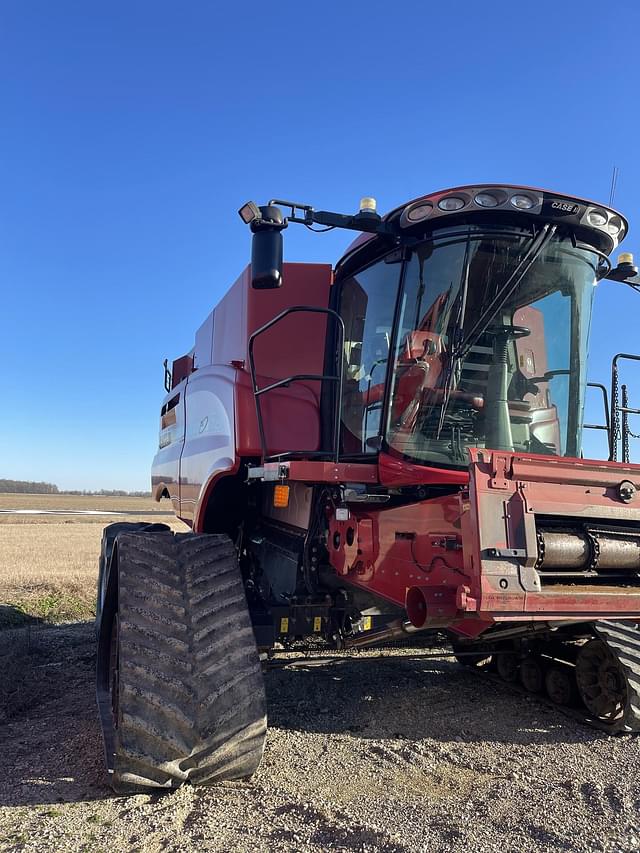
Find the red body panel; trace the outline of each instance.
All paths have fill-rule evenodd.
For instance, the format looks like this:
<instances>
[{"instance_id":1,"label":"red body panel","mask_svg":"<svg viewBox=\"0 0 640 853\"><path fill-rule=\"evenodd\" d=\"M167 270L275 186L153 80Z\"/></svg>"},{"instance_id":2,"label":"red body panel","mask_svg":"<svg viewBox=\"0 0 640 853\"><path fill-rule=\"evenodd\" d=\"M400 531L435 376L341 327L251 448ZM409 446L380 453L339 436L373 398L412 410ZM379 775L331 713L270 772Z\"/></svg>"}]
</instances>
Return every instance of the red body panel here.
<instances>
[{"instance_id":1,"label":"red body panel","mask_svg":"<svg viewBox=\"0 0 640 853\"><path fill-rule=\"evenodd\" d=\"M449 624L473 622L471 633L476 634L485 626L497 621L582 620L601 617L636 618L640 615L640 588L631 585L591 586L574 583L542 585L536 568L538 559L537 526L540 517L555 518L568 527L586 522L601 524L609 520L640 527L640 499L633 506L622 503L618 493L619 482L629 480L640 487L640 466L472 450L468 489L447 496L387 509L354 509L346 522L330 518L329 548L331 562L337 573L349 581L404 606L410 589L419 586L435 621L447 615ZM424 469L424 483L433 482L435 469Z\"/></svg>"},{"instance_id":2,"label":"red body panel","mask_svg":"<svg viewBox=\"0 0 640 853\"><path fill-rule=\"evenodd\" d=\"M176 513L196 529L201 529L203 508L214 481L237 470L240 458L261 456L255 404L249 369L248 342L250 335L284 309L298 305L327 307L332 277L331 266L316 264L284 264L283 287L276 290L262 291L251 288L250 266L246 269L197 331L193 352L174 362L174 377L179 380L163 402L163 412L169 402L177 397L179 403L177 424L161 423L161 446L153 462L152 485L157 500L165 490L171 496ZM259 387L294 373L323 373L326 332L326 316L317 314L295 313L256 340L254 352ZM271 392L261 397L267 442L271 452L317 449L320 441L319 382L301 382Z\"/></svg>"},{"instance_id":3,"label":"red body panel","mask_svg":"<svg viewBox=\"0 0 640 853\"><path fill-rule=\"evenodd\" d=\"M442 468L433 468L404 461L401 457L397 458L382 452L379 457L379 479L381 484L390 487L436 484L449 485L464 485L468 483L469 477L468 471Z\"/></svg>"}]
</instances>

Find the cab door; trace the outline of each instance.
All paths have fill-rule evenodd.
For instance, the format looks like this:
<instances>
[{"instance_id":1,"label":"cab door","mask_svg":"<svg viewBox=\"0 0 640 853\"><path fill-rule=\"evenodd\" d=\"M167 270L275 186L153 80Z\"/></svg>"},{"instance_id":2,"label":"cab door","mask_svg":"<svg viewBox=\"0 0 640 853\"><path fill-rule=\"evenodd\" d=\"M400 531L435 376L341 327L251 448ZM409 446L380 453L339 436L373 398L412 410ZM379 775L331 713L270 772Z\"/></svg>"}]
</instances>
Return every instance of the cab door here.
<instances>
[{"instance_id":1,"label":"cab door","mask_svg":"<svg viewBox=\"0 0 640 853\"><path fill-rule=\"evenodd\" d=\"M392 342L395 305L401 264L383 259L340 281L339 311L345 326L343 393L342 399L340 449L343 456L373 455L378 452L384 425L382 416L387 380L387 370Z\"/></svg>"}]
</instances>

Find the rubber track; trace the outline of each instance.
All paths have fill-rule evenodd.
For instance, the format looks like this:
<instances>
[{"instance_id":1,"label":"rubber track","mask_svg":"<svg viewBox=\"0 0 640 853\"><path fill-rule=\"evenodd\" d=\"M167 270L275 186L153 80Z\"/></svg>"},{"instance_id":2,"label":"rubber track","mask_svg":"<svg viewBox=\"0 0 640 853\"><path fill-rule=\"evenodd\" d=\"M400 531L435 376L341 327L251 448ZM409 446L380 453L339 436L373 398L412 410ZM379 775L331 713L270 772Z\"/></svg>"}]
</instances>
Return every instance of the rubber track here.
<instances>
[{"instance_id":1,"label":"rubber track","mask_svg":"<svg viewBox=\"0 0 640 853\"><path fill-rule=\"evenodd\" d=\"M227 536L139 532L121 534L117 538L119 642L119 695L118 724L115 728L112 785L120 793L156 788L175 788L186 782L203 784L247 777L257 769L263 753L266 731L266 702L262 674L235 552Z\"/></svg>"},{"instance_id":2,"label":"rubber track","mask_svg":"<svg viewBox=\"0 0 640 853\"><path fill-rule=\"evenodd\" d=\"M559 705L552 702L544 693L531 693L517 683L508 682L485 667L468 667L469 671L473 672L514 693L532 698L572 719L576 720L588 726L612 735L636 733L640 732L640 632L633 623L617 622L602 620L592 624L594 636L604 641L622 667L627 681L628 697L627 707L622 717L610 723L593 716L584 707L578 708Z\"/></svg>"},{"instance_id":3,"label":"rubber track","mask_svg":"<svg viewBox=\"0 0 640 853\"><path fill-rule=\"evenodd\" d=\"M105 527L102 534L101 549L98 566L98 582L96 612L96 632L99 633L102 607L102 600L105 593L106 572L110 562L115 542L118 536L126 532L142 531L165 532L171 531L167 524L159 523L136 522L115 522Z\"/></svg>"},{"instance_id":4,"label":"rubber track","mask_svg":"<svg viewBox=\"0 0 640 853\"><path fill-rule=\"evenodd\" d=\"M594 633L602 640L617 659L625 674L628 692L626 709L622 717L609 725L601 724L600 727L613 733L627 733L640 732L640 633L634 623L616 622L604 620L594 623Z\"/></svg>"}]
</instances>

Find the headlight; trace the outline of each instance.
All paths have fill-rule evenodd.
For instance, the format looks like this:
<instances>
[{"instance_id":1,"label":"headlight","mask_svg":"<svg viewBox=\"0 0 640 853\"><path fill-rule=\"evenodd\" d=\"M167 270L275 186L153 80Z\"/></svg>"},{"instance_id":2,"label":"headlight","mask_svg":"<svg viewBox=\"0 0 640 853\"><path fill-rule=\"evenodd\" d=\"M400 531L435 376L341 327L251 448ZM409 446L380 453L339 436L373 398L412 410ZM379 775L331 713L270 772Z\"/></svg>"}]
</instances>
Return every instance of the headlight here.
<instances>
[{"instance_id":1,"label":"headlight","mask_svg":"<svg viewBox=\"0 0 640 853\"><path fill-rule=\"evenodd\" d=\"M432 212L433 208L432 204L421 204L423 205L418 205L410 209L406 216L407 220L415 223L424 219Z\"/></svg>"},{"instance_id":2,"label":"headlight","mask_svg":"<svg viewBox=\"0 0 640 853\"><path fill-rule=\"evenodd\" d=\"M448 211L457 211L465 206L465 202L462 198L454 196L450 196L441 199L438 203L438 207L443 210Z\"/></svg>"},{"instance_id":3,"label":"headlight","mask_svg":"<svg viewBox=\"0 0 640 853\"><path fill-rule=\"evenodd\" d=\"M587 220L592 226L599 227L606 225L607 221L607 215L605 211L597 209L592 209L587 215Z\"/></svg>"},{"instance_id":4,"label":"headlight","mask_svg":"<svg viewBox=\"0 0 640 853\"><path fill-rule=\"evenodd\" d=\"M512 205L518 209L525 210L534 207L535 202L528 196L523 194L517 194L512 196L510 201Z\"/></svg>"},{"instance_id":5,"label":"headlight","mask_svg":"<svg viewBox=\"0 0 640 853\"><path fill-rule=\"evenodd\" d=\"M618 235L622 228L622 222L619 216L612 216L607 225L607 229L608 233L614 236Z\"/></svg>"},{"instance_id":6,"label":"headlight","mask_svg":"<svg viewBox=\"0 0 640 853\"><path fill-rule=\"evenodd\" d=\"M477 204L483 207L490 208L497 206L499 204L499 200L493 195L489 193L479 193L475 196L474 200Z\"/></svg>"}]
</instances>

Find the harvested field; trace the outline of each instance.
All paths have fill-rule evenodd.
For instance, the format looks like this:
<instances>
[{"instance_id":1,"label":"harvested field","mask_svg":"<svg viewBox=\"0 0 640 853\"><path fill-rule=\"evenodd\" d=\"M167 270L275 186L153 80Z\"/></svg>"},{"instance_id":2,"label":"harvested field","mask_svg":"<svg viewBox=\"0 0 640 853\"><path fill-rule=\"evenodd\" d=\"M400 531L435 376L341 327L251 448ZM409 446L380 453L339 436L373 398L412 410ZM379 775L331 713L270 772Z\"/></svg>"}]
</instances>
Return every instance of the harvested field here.
<instances>
[{"instance_id":1,"label":"harvested field","mask_svg":"<svg viewBox=\"0 0 640 853\"><path fill-rule=\"evenodd\" d=\"M171 502L164 498L159 504L151 498L59 495L37 495L0 493L0 525L9 524L31 524L36 520L40 524L57 523L99 523L103 525L112 521L124 520L120 517L129 516L132 520L147 521L165 521L165 516L174 517Z\"/></svg>"},{"instance_id":2,"label":"harvested field","mask_svg":"<svg viewBox=\"0 0 640 853\"><path fill-rule=\"evenodd\" d=\"M0 632L0 851L140 851L201 851L319 853L326 851L389 851L395 853L482 851L529 853L637 850L640 846L640 738L611 738L589 729L531 697L516 696L506 687L485 681L450 660L421 657L419 649L339 654L312 660L299 655L284 655L285 667L266 671L270 726L264 762L253 780L204 788L185 788L168 795L113 796L106 781L94 696L95 641L91 620L51 626L57 614L36 612L34 602L9 606L9 598L38 592L43 583L64 602L72 593L92 608L101 520L47 523L34 516L26 524L0 524L0 613L17 612L23 626Z\"/></svg>"},{"instance_id":3,"label":"harvested field","mask_svg":"<svg viewBox=\"0 0 640 853\"><path fill-rule=\"evenodd\" d=\"M8 509L83 510L103 510L111 512L125 511L130 512L141 512L150 511L166 513L171 511L170 502L166 499L159 503L148 497L110 496L35 494L0 493L0 510Z\"/></svg>"},{"instance_id":4,"label":"harvested field","mask_svg":"<svg viewBox=\"0 0 640 853\"><path fill-rule=\"evenodd\" d=\"M25 615L50 622L89 618L94 615L96 574L102 529L106 524L123 520L161 522L169 524L175 529L186 531L187 527L174 518L168 499L159 504L145 498L122 498L56 495L4 495L0 496L0 509L45 509L50 511L101 510L124 513L116 516L36 515L0 515L0 626L19 623Z\"/></svg>"}]
</instances>

